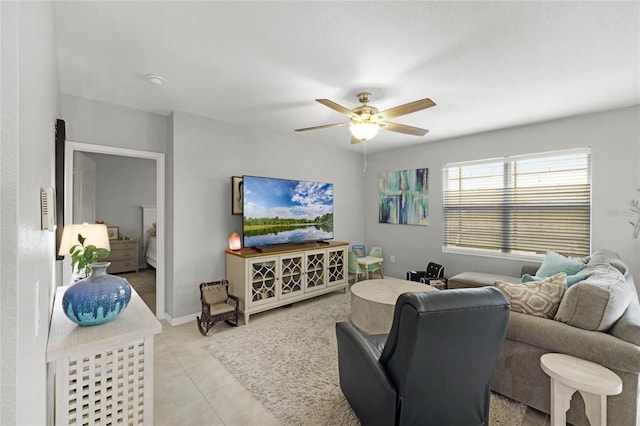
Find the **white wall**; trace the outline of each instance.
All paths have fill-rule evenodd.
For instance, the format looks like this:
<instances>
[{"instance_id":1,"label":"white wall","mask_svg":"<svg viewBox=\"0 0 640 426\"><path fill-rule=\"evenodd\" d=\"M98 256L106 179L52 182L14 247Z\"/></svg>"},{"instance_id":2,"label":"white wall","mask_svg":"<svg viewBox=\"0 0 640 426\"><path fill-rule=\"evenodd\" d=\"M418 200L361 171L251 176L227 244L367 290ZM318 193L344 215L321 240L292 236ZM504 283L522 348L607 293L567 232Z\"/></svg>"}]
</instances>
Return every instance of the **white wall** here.
<instances>
[{"instance_id":1,"label":"white wall","mask_svg":"<svg viewBox=\"0 0 640 426\"><path fill-rule=\"evenodd\" d=\"M1 69L2 138L0 157L0 259L0 420L1 425L33 425L46 423L46 365L45 356L49 322L50 300L54 285L55 249L55 233L40 230L40 187L54 186L54 143L58 88L54 22L52 4L47 2L0 2L2 52Z\"/></svg>"},{"instance_id":2,"label":"white wall","mask_svg":"<svg viewBox=\"0 0 640 426\"><path fill-rule=\"evenodd\" d=\"M451 276L464 271L492 272L519 276L522 264L527 262L446 253L442 253L442 165L446 163L582 147L592 147L592 250L605 248L618 252L630 268L636 281L640 281L640 239L634 239L629 221L638 219L631 214L631 200L639 198L640 178L640 106L557 120L424 144L419 146L369 156L365 185L365 239L367 246L382 246L385 258L384 269L389 276L404 277L406 270L423 267L428 260L438 261L446 266L446 276ZM383 172L417 168L429 167L429 199L430 205L429 226L415 226L382 224L378 223L378 175ZM391 264L389 257L392 253L397 260Z\"/></svg>"},{"instance_id":3,"label":"white wall","mask_svg":"<svg viewBox=\"0 0 640 426\"><path fill-rule=\"evenodd\" d=\"M232 231L241 232L241 216L231 216L231 175L252 175L329 182L334 184L335 239L339 241L362 241L364 237L364 226L362 222L363 199L361 190L364 184L360 155L342 150L304 143L292 136L286 137L224 125L213 120L174 111L172 145L169 149L168 162L174 164L168 186L173 188L173 211L167 214L168 222L173 218L172 240L174 253L167 260L172 271L167 282L173 282L172 294L166 298L172 301L167 312L174 318L200 312L198 283L225 277L225 250L228 246L228 236Z\"/></svg>"}]
</instances>

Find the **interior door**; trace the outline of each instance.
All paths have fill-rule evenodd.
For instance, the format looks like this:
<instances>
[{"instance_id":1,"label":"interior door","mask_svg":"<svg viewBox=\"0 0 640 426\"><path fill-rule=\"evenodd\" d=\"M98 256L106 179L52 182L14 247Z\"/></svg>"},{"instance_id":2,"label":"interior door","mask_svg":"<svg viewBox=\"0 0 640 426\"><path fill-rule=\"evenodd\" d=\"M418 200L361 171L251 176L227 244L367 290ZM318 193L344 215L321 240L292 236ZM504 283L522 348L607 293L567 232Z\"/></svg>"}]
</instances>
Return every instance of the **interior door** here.
<instances>
[{"instance_id":1,"label":"interior door","mask_svg":"<svg viewBox=\"0 0 640 426\"><path fill-rule=\"evenodd\" d=\"M87 155L81 152L75 151L73 163L73 214L72 219L73 223L95 223L96 217L96 162Z\"/></svg>"}]
</instances>

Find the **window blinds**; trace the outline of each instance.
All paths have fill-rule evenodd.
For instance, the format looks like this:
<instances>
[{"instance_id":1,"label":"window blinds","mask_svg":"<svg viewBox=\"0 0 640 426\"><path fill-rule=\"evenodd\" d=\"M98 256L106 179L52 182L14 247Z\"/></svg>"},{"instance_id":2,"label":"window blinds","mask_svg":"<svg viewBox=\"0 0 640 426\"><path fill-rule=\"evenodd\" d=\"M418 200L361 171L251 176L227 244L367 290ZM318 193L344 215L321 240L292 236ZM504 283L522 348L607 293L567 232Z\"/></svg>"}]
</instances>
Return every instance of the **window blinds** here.
<instances>
[{"instance_id":1,"label":"window blinds","mask_svg":"<svg viewBox=\"0 0 640 426\"><path fill-rule=\"evenodd\" d=\"M576 150L445 165L443 169L443 250L448 251L481 251L485 253L524 255L545 254L548 248L568 256L587 256L590 251L591 158L589 149Z\"/></svg>"}]
</instances>

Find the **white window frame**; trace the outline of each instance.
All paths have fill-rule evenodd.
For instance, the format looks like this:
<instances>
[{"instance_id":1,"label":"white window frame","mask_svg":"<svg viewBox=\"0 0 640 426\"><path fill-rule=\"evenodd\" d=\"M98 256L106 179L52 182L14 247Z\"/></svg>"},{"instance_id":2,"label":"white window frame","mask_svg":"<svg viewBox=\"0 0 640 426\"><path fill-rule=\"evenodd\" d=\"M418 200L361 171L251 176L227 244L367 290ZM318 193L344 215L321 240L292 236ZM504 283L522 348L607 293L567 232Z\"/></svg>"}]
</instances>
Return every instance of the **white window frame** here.
<instances>
[{"instance_id":1,"label":"white window frame","mask_svg":"<svg viewBox=\"0 0 640 426\"><path fill-rule=\"evenodd\" d=\"M580 186L587 185L588 193L581 191L581 202L568 202L559 207L553 206L556 211L581 209L580 229L583 239L588 238L587 247L582 244L576 251L585 250L584 256L591 252L592 234L591 229L592 219L591 148L577 148L573 149L453 163L443 164L443 189L442 252L513 259L540 260L545 254L539 246L537 250L509 250L509 244L519 240L518 233L514 229L530 226L534 221L524 219L515 226L510 226L509 222L520 211L530 212L543 208L550 209L551 205L538 204L542 198L536 199L537 203L523 208L520 204L500 200L506 200L515 193L519 195L529 188L536 188L535 184L523 186L519 194L513 182L516 180L521 181L527 177L526 173L518 173L518 163L522 167L530 160L536 161L549 159L549 164L553 164L553 159L567 158L578 156L586 156L586 183L582 169ZM491 242L493 236L484 229L474 235L474 227L461 225L465 216L469 217L470 223L474 213L479 216L483 209L494 212L499 211L508 218L502 222L501 230L495 233L493 239L500 242ZM471 247L483 232L489 236L487 243L492 249L487 248ZM474 196L474 189L476 194L481 191L489 191L494 198L485 205ZM541 243L549 243L547 248L563 253L563 249L557 249L548 239ZM554 174L555 169L550 168L539 174ZM454 240L460 237L461 245L456 247ZM484 180L486 182L470 190L471 185L476 185ZM472 176L474 168L479 171L477 177ZM488 220L495 228L496 218ZM492 165L495 172L492 177L489 171ZM457 174L449 179L451 171ZM463 184L467 187L467 191L462 190ZM588 208L588 217L584 216ZM461 190L457 190L456 184Z\"/></svg>"}]
</instances>

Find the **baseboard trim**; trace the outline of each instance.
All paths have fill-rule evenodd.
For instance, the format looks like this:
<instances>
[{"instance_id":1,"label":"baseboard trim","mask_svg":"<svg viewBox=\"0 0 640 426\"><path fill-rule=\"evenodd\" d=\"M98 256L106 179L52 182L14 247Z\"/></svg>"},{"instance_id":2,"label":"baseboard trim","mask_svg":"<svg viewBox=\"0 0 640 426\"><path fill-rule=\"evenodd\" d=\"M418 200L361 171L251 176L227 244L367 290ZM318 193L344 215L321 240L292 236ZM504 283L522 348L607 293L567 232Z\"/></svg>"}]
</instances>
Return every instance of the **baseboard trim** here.
<instances>
[{"instance_id":1,"label":"baseboard trim","mask_svg":"<svg viewBox=\"0 0 640 426\"><path fill-rule=\"evenodd\" d=\"M187 323L196 320L198 313L195 313L180 317L176 318L172 318L168 313L165 313L165 319L171 326L175 326Z\"/></svg>"}]
</instances>

